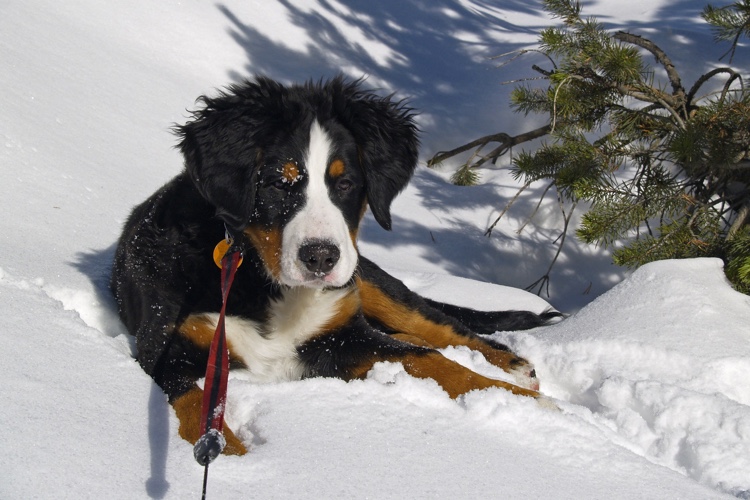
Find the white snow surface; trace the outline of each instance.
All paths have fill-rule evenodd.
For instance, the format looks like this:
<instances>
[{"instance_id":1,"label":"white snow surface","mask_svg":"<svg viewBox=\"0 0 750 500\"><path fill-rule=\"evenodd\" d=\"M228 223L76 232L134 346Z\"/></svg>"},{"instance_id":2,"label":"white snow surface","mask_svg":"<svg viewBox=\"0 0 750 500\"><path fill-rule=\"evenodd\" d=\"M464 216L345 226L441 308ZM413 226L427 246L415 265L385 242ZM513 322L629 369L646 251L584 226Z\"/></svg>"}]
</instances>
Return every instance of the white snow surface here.
<instances>
[{"instance_id":1,"label":"white snow surface","mask_svg":"<svg viewBox=\"0 0 750 500\"><path fill-rule=\"evenodd\" d=\"M550 24L537 2L453 0L387 2L314 0L196 2L191 0L100 2L92 0L6 0L0 8L0 292L0 498L186 498L199 496L204 471L192 458L192 446L178 437L176 419L164 396L133 359L133 343L118 320L106 284L114 244L129 210L182 168L168 127L184 121L197 96L258 71L287 82L343 73L410 98L421 111L423 157L495 130L519 131L534 124L508 112L507 89L498 82L527 75L528 61L495 70L487 57L534 44L537 28ZM231 378L227 419L251 451L244 457L220 457L210 466L208 498L544 498L703 499L750 495L750 298L730 289L717 259L656 262L628 275L610 264L607 252L574 242L552 274L549 304L572 315L558 324L528 332L494 334L535 363L544 393L556 401L561 411L543 409L533 401L498 390L476 391L452 401L434 382L410 378L398 364L379 364L366 380L348 383L331 378L262 385ZM368 215L359 249L425 296L481 309L512 308L544 311L549 302L506 285L525 286L543 274L553 253L557 211L544 207L520 235L516 233L537 200L530 194L489 239L481 234L514 192L505 172L486 169L482 186L460 189L445 182L447 174L420 168L411 185L393 205L394 232L385 234ZM586 2L583 7L611 27L627 26L657 39L690 79L727 49L711 44L711 34L697 17L704 3L693 0L633 0L629 2ZM444 354L482 373L504 377L475 352L450 348ZM745 75L750 64L743 45L734 64Z\"/></svg>"}]
</instances>

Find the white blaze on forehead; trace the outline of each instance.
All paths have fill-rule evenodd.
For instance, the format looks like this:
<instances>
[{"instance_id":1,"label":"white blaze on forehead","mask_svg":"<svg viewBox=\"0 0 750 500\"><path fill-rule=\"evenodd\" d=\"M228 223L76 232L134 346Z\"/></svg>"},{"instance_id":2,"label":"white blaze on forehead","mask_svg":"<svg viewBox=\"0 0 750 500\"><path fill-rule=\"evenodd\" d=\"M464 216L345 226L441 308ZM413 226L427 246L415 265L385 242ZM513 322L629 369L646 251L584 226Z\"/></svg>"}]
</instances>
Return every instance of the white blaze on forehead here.
<instances>
[{"instance_id":1,"label":"white blaze on forehead","mask_svg":"<svg viewBox=\"0 0 750 500\"><path fill-rule=\"evenodd\" d=\"M326 175L334 146L329 136L316 120L311 126L309 144L303 167L307 182L304 195L304 205L282 231L281 282L291 286L343 286L351 277L357 264L357 253L351 238L346 221L340 209L332 202L326 182ZM313 241L323 241L337 246L340 252L339 261L330 273L321 281L315 281L298 257L300 247Z\"/></svg>"},{"instance_id":2,"label":"white blaze on forehead","mask_svg":"<svg viewBox=\"0 0 750 500\"><path fill-rule=\"evenodd\" d=\"M309 179L308 190L313 189L321 189L325 191L327 196L327 187L325 184L325 176L330 158L332 146L330 138L317 121L314 121L311 128L309 147L305 165L309 175Z\"/></svg>"}]
</instances>

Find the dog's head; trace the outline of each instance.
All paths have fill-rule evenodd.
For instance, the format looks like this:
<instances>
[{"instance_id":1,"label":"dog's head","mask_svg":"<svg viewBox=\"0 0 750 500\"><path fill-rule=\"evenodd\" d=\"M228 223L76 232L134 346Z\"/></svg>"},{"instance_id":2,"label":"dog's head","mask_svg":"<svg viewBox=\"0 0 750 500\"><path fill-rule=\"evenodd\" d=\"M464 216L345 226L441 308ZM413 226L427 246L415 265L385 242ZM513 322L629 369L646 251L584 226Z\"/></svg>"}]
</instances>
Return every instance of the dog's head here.
<instances>
[{"instance_id":1,"label":"dog's head","mask_svg":"<svg viewBox=\"0 0 750 500\"><path fill-rule=\"evenodd\" d=\"M187 124L176 128L187 171L201 195L216 208L217 215L235 232L244 232L258 251L270 276L277 282L291 286L323 287L344 285L350 280L357 263L356 237L360 221L368 204L378 223L387 230L391 227L390 206L395 196L405 187L416 166L418 139L412 111L401 104L361 89L359 81L350 82L340 77L329 81L288 87L266 78L261 77L231 87L216 97L201 97L204 105Z\"/></svg>"}]
</instances>

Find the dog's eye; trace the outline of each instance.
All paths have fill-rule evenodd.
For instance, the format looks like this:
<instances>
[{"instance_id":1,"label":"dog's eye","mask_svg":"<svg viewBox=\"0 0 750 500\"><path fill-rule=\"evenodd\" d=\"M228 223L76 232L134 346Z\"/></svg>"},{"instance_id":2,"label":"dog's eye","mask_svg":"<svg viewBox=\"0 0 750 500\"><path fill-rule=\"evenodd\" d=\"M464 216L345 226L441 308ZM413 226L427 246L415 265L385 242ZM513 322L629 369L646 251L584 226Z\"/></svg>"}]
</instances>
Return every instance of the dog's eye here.
<instances>
[{"instance_id":1,"label":"dog's eye","mask_svg":"<svg viewBox=\"0 0 750 500\"><path fill-rule=\"evenodd\" d=\"M340 179L336 184L336 188L339 192L344 193L348 192L352 189L354 185L353 182L347 179Z\"/></svg>"}]
</instances>

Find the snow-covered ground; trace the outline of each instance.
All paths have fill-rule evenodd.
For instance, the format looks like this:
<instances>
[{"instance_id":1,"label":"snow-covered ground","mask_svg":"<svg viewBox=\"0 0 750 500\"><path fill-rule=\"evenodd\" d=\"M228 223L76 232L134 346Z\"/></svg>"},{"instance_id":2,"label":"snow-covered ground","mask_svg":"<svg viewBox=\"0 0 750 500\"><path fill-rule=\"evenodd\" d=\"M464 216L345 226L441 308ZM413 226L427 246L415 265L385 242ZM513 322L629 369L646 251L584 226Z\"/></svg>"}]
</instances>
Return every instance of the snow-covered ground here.
<instances>
[{"instance_id":1,"label":"snow-covered ground","mask_svg":"<svg viewBox=\"0 0 750 500\"><path fill-rule=\"evenodd\" d=\"M182 0L114 2L6 0L0 8L0 280L0 471L0 498L182 498L199 495L203 471L192 458L192 447L177 436L175 416L160 392L132 359L133 345L115 316L105 283L114 245L127 211L182 168L168 126L183 121L197 96L257 71L290 82L334 74L367 75L371 84L409 97L422 112L423 157L495 130L519 131L533 124L507 112L507 90L499 82L528 74L524 60L497 71L485 57L534 44L537 29L550 23L537 2L457 0L383 2L326 0L228 1L218 4ZM534 402L497 390L473 393L453 402L434 383L409 378L398 365L378 365L367 380L350 383L328 379L259 386L237 378L230 382L229 422L251 449L244 457L221 457L210 467L210 498L701 498L750 495L750 299L730 289L716 260L665 261L646 266L629 276L609 263L607 253L574 243L552 276L550 303L566 312L577 312L562 323L531 332L495 334L536 364L544 393L559 401L560 413L539 408ZM425 296L481 308L546 308L543 299L498 284L525 286L543 274L554 251L555 210L542 211L520 236L515 233L536 199L525 199L490 240L481 235L512 192L503 172L485 171L483 186L462 189L445 183L446 173L420 168L412 184L394 204L394 231L387 234L366 218L360 249ZM703 4L695 0L633 0L629 2L585 1L585 10L612 26L626 26L656 38L691 79L724 52L697 18ZM477 354L454 348L445 354L485 374L501 376ZM744 46L735 62L745 75L750 66Z\"/></svg>"}]
</instances>

